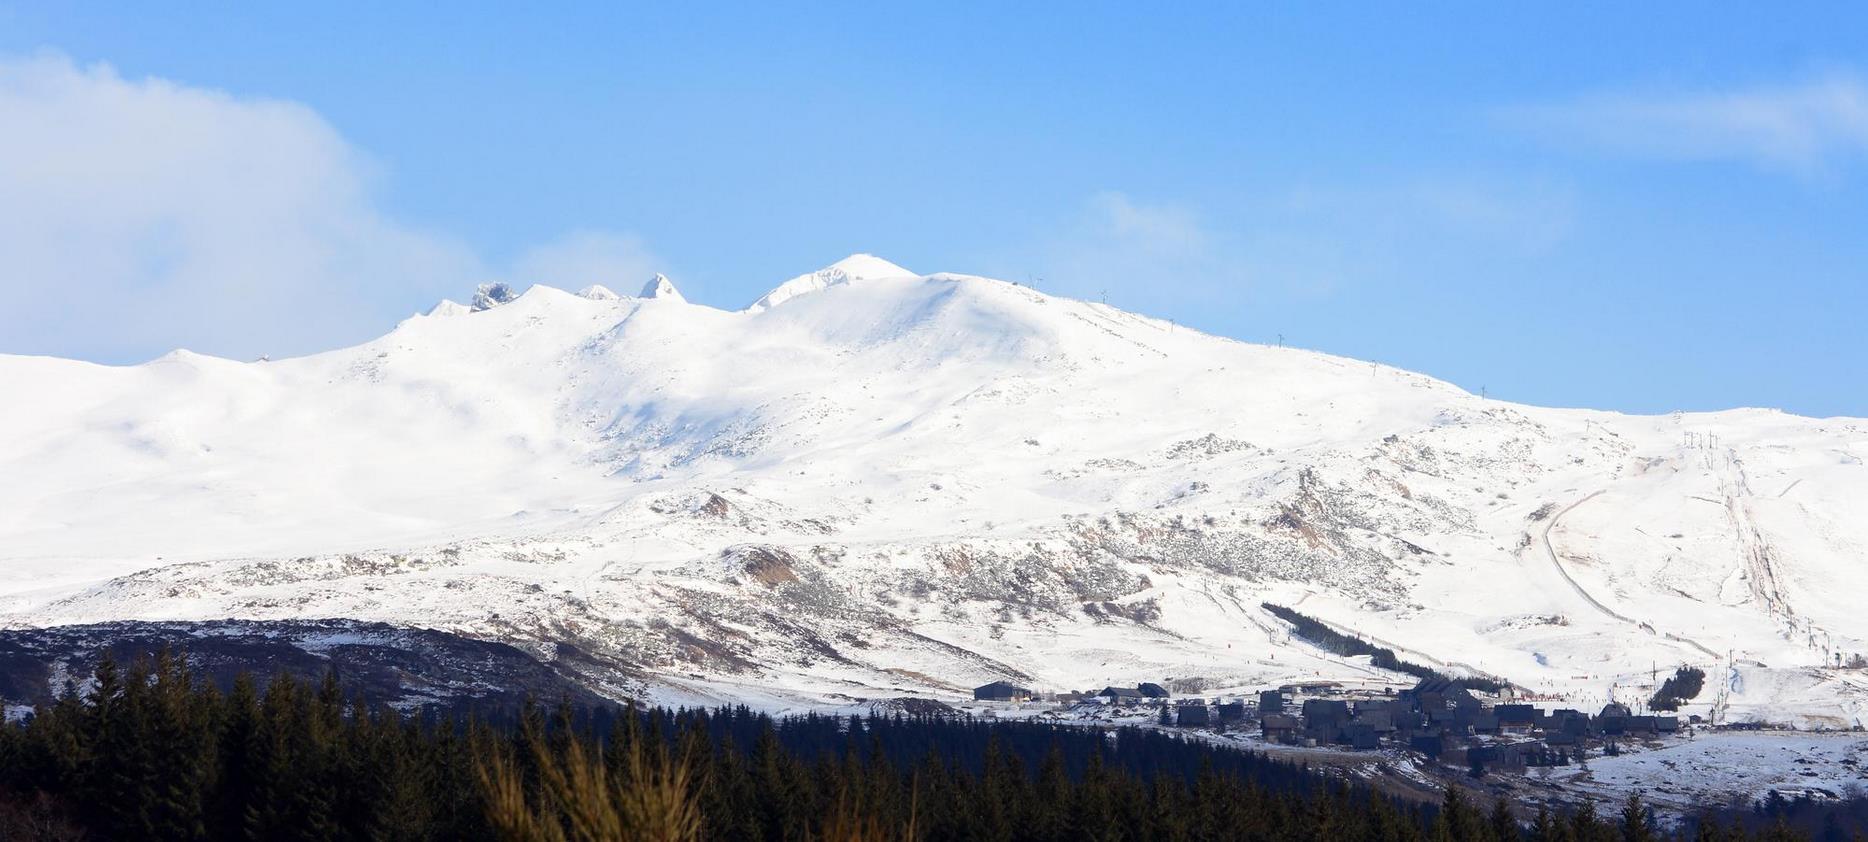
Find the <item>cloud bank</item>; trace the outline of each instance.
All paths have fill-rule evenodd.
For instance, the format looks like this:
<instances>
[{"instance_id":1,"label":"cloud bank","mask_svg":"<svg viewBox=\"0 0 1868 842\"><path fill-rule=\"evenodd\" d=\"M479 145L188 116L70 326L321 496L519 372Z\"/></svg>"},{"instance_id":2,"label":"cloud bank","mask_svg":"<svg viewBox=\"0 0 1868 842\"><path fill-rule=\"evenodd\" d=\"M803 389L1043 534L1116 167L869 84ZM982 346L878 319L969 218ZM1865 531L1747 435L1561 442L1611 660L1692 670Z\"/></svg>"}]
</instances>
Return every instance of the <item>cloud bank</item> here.
<instances>
[{"instance_id":1,"label":"cloud bank","mask_svg":"<svg viewBox=\"0 0 1868 842\"><path fill-rule=\"evenodd\" d=\"M1680 93L1624 92L1597 94L1559 103L1510 109L1505 117L1532 130L1563 139L1573 139L1620 153L1677 160L1730 160L1806 176L1823 173L1868 159L1868 87L1857 77L1840 75L1797 84L1724 91Z\"/></svg>"},{"instance_id":2,"label":"cloud bank","mask_svg":"<svg viewBox=\"0 0 1868 842\"><path fill-rule=\"evenodd\" d=\"M641 238L634 235L580 229L549 243L532 248L519 257L508 274L526 283L536 283L574 291L592 284L603 284L616 287L612 290L626 296L634 294L640 284L616 286L620 281L643 282L666 267Z\"/></svg>"},{"instance_id":3,"label":"cloud bank","mask_svg":"<svg viewBox=\"0 0 1868 842\"><path fill-rule=\"evenodd\" d=\"M1229 236L1215 228L1194 208L1174 203L1137 200L1124 192L1106 191L1090 196L1077 214L1046 239L1026 246L1017 256L994 263L1008 280L1025 277L1008 267L1021 266L1034 270L1029 280L1044 291L1092 301L1106 298L1113 305L1134 307L1139 295L1170 309L1173 304L1208 298L1243 281L1246 262Z\"/></svg>"},{"instance_id":4,"label":"cloud bank","mask_svg":"<svg viewBox=\"0 0 1868 842\"><path fill-rule=\"evenodd\" d=\"M82 66L59 54L0 59L0 302L0 352L52 354L112 362L136 362L177 346L237 358L310 352L369 338L422 304L498 275L462 242L388 217L375 202L376 167L314 111L293 102L236 96L157 79L126 79L106 64ZM640 243L623 235L583 231L529 253L512 268L555 280L615 283L617 271L634 280L647 274L651 257Z\"/></svg>"}]
</instances>

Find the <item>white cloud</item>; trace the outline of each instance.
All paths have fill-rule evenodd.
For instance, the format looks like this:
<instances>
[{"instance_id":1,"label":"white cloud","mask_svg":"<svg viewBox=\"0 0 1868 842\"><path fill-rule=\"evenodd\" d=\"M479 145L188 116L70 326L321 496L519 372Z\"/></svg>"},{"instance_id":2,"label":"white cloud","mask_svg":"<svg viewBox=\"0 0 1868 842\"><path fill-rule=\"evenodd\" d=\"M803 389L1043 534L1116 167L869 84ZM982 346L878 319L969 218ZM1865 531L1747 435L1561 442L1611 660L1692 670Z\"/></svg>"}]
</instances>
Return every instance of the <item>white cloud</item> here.
<instances>
[{"instance_id":1,"label":"white cloud","mask_svg":"<svg viewBox=\"0 0 1868 842\"><path fill-rule=\"evenodd\" d=\"M288 101L242 97L158 79L125 79L107 65L80 66L60 55L48 54L0 60L0 352L57 354L114 362L142 360L176 346L238 358L310 352L372 337L420 306L494 275L472 249L450 237L403 223L380 211L373 195L373 164L311 109ZM646 250L622 236L584 232L535 251L514 268L554 278L615 270L642 277Z\"/></svg>"},{"instance_id":2,"label":"white cloud","mask_svg":"<svg viewBox=\"0 0 1868 842\"><path fill-rule=\"evenodd\" d=\"M1142 302L1204 297L1243 279L1243 263L1233 252L1230 238L1211 228L1195 209L1180 204L1139 201L1124 193L1111 191L1092 195L1076 218L1061 227L1059 233L1012 260L1000 261L1001 267L1020 266L1031 269L1032 279L1045 291L1090 300L1108 296L1111 304L1135 306ZM1003 272L1007 278L1023 277L1021 273Z\"/></svg>"},{"instance_id":3,"label":"white cloud","mask_svg":"<svg viewBox=\"0 0 1868 842\"><path fill-rule=\"evenodd\" d=\"M1171 256L1188 256L1206 251L1212 240L1196 213L1188 208L1169 204L1139 205L1125 194L1118 192L1103 192L1091 198L1089 221L1093 234L1119 243L1122 247Z\"/></svg>"},{"instance_id":4,"label":"white cloud","mask_svg":"<svg viewBox=\"0 0 1868 842\"><path fill-rule=\"evenodd\" d=\"M1347 247L1354 243L1386 238L1391 240L1428 239L1466 247L1496 247L1534 254L1559 246L1574 230L1577 215L1575 190L1565 183L1535 177L1470 174L1436 174L1401 181L1350 186L1307 185L1294 190L1283 203L1273 206L1270 225L1293 223L1320 227Z\"/></svg>"},{"instance_id":5,"label":"white cloud","mask_svg":"<svg viewBox=\"0 0 1868 842\"><path fill-rule=\"evenodd\" d=\"M1798 84L1727 91L1680 93L1625 92L1597 94L1562 103L1510 109L1506 118L1537 131L1575 139L1624 153L1680 160L1735 160L1805 175L1821 173L1840 165L1868 158L1868 87L1855 77L1839 75Z\"/></svg>"},{"instance_id":6,"label":"white cloud","mask_svg":"<svg viewBox=\"0 0 1868 842\"><path fill-rule=\"evenodd\" d=\"M664 271L665 265L637 236L597 231L582 230L572 232L555 241L529 250L514 263L510 275L518 284L537 283L569 290L577 290L592 284L603 284L624 295L632 295L658 271Z\"/></svg>"},{"instance_id":7,"label":"white cloud","mask_svg":"<svg viewBox=\"0 0 1868 842\"><path fill-rule=\"evenodd\" d=\"M1119 191L1096 194L1050 236L988 263L989 274L1016 280L1030 279L1045 291L1160 314L1180 313L1191 319L1219 308L1236 312L1251 302L1292 295L1310 300L1365 286L1402 268L1425 275L1446 264L1446 255L1494 256L1501 260L1531 260L1561 246L1572 235L1577 215L1574 191L1563 183L1540 179L1469 174L1426 177L1388 184L1344 186L1304 185L1238 205L1221 221L1186 204L1140 200Z\"/></svg>"}]
</instances>

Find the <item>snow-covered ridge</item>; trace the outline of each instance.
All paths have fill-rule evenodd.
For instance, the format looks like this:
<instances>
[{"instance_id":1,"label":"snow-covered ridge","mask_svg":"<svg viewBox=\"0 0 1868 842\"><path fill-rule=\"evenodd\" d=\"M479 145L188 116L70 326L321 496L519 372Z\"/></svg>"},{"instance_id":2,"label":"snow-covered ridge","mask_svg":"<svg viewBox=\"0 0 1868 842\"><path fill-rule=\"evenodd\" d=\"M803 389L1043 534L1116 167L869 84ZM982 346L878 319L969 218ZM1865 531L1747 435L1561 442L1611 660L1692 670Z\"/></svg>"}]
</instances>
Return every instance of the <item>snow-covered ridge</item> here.
<instances>
[{"instance_id":1,"label":"snow-covered ridge","mask_svg":"<svg viewBox=\"0 0 1868 842\"><path fill-rule=\"evenodd\" d=\"M880 258L866 254L855 254L817 271L798 276L781 284L754 302L746 309L756 312L774 307L796 297L835 286L864 281L892 278L914 278L916 274Z\"/></svg>"},{"instance_id":2,"label":"snow-covered ridge","mask_svg":"<svg viewBox=\"0 0 1868 842\"><path fill-rule=\"evenodd\" d=\"M657 273L643 288L638 297L646 299L659 299L685 303L686 300L667 277Z\"/></svg>"},{"instance_id":3,"label":"snow-covered ridge","mask_svg":"<svg viewBox=\"0 0 1868 842\"><path fill-rule=\"evenodd\" d=\"M370 343L257 365L179 353L130 368L0 356L0 390L19 411L0 413L0 626L144 619L352 617L507 640L546 656L564 641L621 666L608 681L673 701L755 696L784 700L954 692L997 677L1069 689L1173 676L1224 688L1303 677L1380 675L1307 646L1259 604L1286 605L1451 671L1482 671L1573 700L1639 696L1657 664L1696 662L1721 679L1700 714L1845 726L1862 719L1867 674L1836 666L1868 648L1868 626L1853 596L1867 591L1868 422L1753 410L1646 417L1485 401L1434 378L1308 351L1247 344L985 278L914 272L862 255L786 282L743 312L685 304L665 277L631 297L602 290L482 289L471 306L445 303Z\"/></svg>"}]
</instances>

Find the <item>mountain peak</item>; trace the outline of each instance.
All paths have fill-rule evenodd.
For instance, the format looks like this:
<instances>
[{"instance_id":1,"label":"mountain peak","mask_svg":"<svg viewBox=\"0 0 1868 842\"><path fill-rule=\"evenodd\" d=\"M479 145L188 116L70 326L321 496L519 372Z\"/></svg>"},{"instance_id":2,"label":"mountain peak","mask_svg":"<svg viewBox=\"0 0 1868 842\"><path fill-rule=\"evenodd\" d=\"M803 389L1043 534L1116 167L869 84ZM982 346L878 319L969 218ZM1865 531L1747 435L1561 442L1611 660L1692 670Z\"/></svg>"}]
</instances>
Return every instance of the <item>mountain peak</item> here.
<instances>
[{"instance_id":1,"label":"mountain peak","mask_svg":"<svg viewBox=\"0 0 1868 842\"><path fill-rule=\"evenodd\" d=\"M895 277L917 277L916 273L882 258L866 253L856 253L842 259L819 271L820 273L833 272L845 274L853 280L865 280Z\"/></svg>"},{"instance_id":2,"label":"mountain peak","mask_svg":"<svg viewBox=\"0 0 1868 842\"><path fill-rule=\"evenodd\" d=\"M795 277L776 287L746 309L751 312L760 312L797 296L848 283L889 278L911 278L918 277L914 272L881 258L865 253L856 253L816 271Z\"/></svg>"},{"instance_id":3,"label":"mountain peak","mask_svg":"<svg viewBox=\"0 0 1868 842\"><path fill-rule=\"evenodd\" d=\"M443 317L460 315L472 312L472 308L449 299L442 299L422 315Z\"/></svg>"},{"instance_id":4,"label":"mountain peak","mask_svg":"<svg viewBox=\"0 0 1868 842\"><path fill-rule=\"evenodd\" d=\"M501 282L480 284L477 289L471 303L471 310L476 311L484 311L510 302L516 299L518 295L509 284Z\"/></svg>"},{"instance_id":5,"label":"mountain peak","mask_svg":"<svg viewBox=\"0 0 1868 842\"><path fill-rule=\"evenodd\" d=\"M616 300L621 297L603 285L597 284L585 287L577 293L580 297L591 300L604 301Z\"/></svg>"},{"instance_id":6,"label":"mountain peak","mask_svg":"<svg viewBox=\"0 0 1868 842\"><path fill-rule=\"evenodd\" d=\"M658 273L645 284L639 296L646 299L665 299L685 303L686 299L666 276Z\"/></svg>"}]
</instances>

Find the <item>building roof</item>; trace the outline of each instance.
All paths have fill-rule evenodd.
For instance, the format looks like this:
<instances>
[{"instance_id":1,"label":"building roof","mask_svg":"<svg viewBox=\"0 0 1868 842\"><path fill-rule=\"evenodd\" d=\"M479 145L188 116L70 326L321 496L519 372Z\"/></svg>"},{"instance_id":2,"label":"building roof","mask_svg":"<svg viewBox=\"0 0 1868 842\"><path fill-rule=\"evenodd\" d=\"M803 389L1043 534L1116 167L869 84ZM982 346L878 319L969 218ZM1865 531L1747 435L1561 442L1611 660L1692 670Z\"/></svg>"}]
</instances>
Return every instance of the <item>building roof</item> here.
<instances>
[{"instance_id":1,"label":"building roof","mask_svg":"<svg viewBox=\"0 0 1868 842\"><path fill-rule=\"evenodd\" d=\"M1360 712L1353 719L1351 724L1365 725L1379 731L1395 730L1391 713L1385 710L1372 710L1365 712Z\"/></svg>"}]
</instances>

